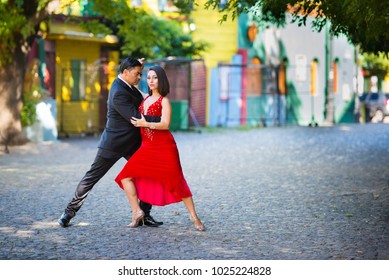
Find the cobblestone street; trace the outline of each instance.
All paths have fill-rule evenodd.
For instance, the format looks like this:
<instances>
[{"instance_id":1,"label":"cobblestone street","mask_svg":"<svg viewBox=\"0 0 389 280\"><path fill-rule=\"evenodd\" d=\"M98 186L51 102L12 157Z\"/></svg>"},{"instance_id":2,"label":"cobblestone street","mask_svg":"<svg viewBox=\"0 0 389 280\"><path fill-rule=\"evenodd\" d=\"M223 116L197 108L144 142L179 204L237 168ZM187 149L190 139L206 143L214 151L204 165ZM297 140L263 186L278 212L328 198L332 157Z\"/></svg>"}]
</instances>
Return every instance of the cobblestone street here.
<instances>
[{"instance_id":1,"label":"cobblestone street","mask_svg":"<svg viewBox=\"0 0 389 280\"><path fill-rule=\"evenodd\" d=\"M48 143L31 143L18 147L10 147L10 154L0 153L0 259L81 260L111 259L116 260L190 260L194 259L217 260L389 260L389 124L340 125L332 127L272 127L268 128L205 130L201 133L193 132L174 132L180 154L184 173L191 188L198 213L207 228L205 232L196 232L182 203L161 207L153 207L152 216L165 224L158 228L140 227L132 229L125 226L130 222L131 211L124 193L114 182L114 178L125 163L124 159L118 162L94 188L69 228L60 228L56 222L70 200L79 181L92 162L97 150L98 138L70 138Z\"/></svg>"}]
</instances>

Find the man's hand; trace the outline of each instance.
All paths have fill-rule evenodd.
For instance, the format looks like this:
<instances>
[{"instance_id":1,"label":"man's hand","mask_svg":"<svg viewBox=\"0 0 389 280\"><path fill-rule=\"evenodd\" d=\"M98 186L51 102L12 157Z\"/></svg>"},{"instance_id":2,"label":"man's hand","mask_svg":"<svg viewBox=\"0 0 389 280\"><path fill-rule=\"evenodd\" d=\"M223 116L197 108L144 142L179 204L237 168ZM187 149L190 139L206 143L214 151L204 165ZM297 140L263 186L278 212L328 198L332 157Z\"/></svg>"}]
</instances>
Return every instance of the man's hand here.
<instances>
[{"instance_id":1,"label":"man's hand","mask_svg":"<svg viewBox=\"0 0 389 280\"><path fill-rule=\"evenodd\" d=\"M131 119L131 123L136 127L146 127L147 125L147 123L143 115L141 113L141 117L140 119L133 117Z\"/></svg>"}]
</instances>

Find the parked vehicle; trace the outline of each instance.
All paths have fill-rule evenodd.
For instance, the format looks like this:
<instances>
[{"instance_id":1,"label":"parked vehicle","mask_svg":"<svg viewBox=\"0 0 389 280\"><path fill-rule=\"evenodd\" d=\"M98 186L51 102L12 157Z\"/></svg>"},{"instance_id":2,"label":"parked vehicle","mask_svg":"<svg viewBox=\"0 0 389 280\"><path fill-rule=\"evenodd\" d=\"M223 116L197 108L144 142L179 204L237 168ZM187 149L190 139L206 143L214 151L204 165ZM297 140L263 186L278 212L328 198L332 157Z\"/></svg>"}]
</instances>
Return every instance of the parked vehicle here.
<instances>
[{"instance_id":1,"label":"parked vehicle","mask_svg":"<svg viewBox=\"0 0 389 280\"><path fill-rule=\"evenodd\" d=\"M359 99L361 103L361 108L364 108L367 120L372 120L370 119L374 118L379 122L383 122L384 118L389 115L389 93L385 94L379 91L380 92L371 92L363 93L359 98Z\"/></svg>"}]
</instances>

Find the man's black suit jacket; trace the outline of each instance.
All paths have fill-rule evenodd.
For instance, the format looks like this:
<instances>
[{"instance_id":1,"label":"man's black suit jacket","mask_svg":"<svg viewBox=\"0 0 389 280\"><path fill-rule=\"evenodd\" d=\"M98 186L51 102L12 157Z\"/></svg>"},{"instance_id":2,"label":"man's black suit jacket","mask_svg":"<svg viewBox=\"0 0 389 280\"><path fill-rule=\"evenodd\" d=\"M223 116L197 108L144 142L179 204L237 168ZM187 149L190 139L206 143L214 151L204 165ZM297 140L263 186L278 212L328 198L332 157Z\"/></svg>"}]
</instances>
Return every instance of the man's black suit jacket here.
<instances>
[{"instance_id":1,"label":"man's black suit jacket","mask_svg":"<svg viewBox=\"0 0 389 280\"><path fill-rule=\"evenodd\" d=\"M138 108L143 99L142 94L135 87L131 86L131 88L124 82L117 77L112 84L109 93L107 105L107 119L106 126L102 134L99 144L99 155L103 157L130 157L140 146L141 142L140 129L132 125L130 121L132 117L141 118ZM160 117L145 116L146 120L152 122L160 122Z\"/></svg>"}]
</instances>

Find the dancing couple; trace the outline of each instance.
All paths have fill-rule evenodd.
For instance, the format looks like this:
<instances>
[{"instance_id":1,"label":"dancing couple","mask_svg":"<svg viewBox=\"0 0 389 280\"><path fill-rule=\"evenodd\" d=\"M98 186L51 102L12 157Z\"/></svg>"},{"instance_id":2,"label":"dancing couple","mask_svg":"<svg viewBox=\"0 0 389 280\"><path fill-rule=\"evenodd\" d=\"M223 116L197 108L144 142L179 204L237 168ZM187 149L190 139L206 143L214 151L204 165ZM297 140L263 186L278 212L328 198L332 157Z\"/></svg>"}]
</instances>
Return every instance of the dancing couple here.
<instances>
[{"instance_id":1,"label":"dancing couple","mask_svg":"<svg viewBox=\"0 0 389 280\"><path fill-rule=\"evenodd\" d=\"M100 140L96 157L90 168L78 184L75 193L58 222L63 227L67 227L83 204L88 194L94 186L120 158L124 157L128 161L115 179L118 185L124 190L132 210L132 220L128 226L132 228L142 225L157 227L163 224L154 220L150 213L152 205L162 206L183 201L196 230L205 231L204 227L196 212L191 191L184 177L175 140L169 129L171 118L171 105L167 96L170 89L168 78L163 68L159 66L153 66L148 69L147 75L148 93L146 97L135 87L139 82L143 68L144 59L135 59L130 57L123 60L120 65L119 74L112 84L108 99L107 123Z\"/></svg>"}]
</instances>

